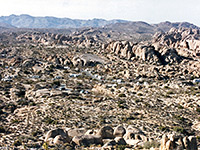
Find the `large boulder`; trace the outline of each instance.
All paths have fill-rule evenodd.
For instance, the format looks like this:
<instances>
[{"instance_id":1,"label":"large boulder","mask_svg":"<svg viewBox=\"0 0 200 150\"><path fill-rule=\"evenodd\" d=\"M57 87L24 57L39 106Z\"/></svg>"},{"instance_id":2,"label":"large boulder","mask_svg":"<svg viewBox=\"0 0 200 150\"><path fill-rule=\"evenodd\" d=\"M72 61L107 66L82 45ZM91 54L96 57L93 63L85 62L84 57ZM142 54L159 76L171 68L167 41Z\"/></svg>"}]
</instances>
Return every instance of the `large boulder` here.
<instances>
[{"instance_id":1,"label":"large boulder","mask_svg":"<svg viewBox=\"0 0 200 150\"><path fill-rule=\"evenodd\" d=\"M117 144L120 145L126 145L127 144L124 138L122 137L117 137L114 139Z\"/></svg>"},{"instance_id":2,"label":"large boulder","mask_svg":"<svg viewBox=\"0 0 200 150\"><path fill-rule=\"evenodd\" d=\"M146 61L152 64L158 64L162 63L160 59L160 54L159 52L155 50L154 46L148 45L150 46L146 45L140 45L142 46L138 46L137 48L134 48L134 52L135 56L144 61Z\"/></svg>"},{"instance_id":3,"label":"large boulder","mask_svg":"<svg viewBox=\"0 0 200 150\"><path fill-rule=\"evenodd\" d=\"M71 140L74 142L78 145L81 146L90 146L92 144L98 145L103 143L101 136L95 135L84 135L80 136L76 136Z\"/></svg>"},{"instance_id":4,"label":"large boulder","mask_svg":"<svg viewBox=\"0 0 200 150\"><path fill-rule=\"evenodd\" d=\"M169 150L182 149L191 150L195 150L199 149L197 147L197 142L196 137L192 136L188 137L177 136L171 135L168 136L164 135L163 136L161 140L160 150Z\"/></svg>"},{"instance_id":5,"label":"large boulder","mask_svg":"<svg viewBox=\"0 0 200 150\"><path fill-rule=\"evenodd\" d=\"M143 132L139 129L133 126L128 126L127 130L126 128L126 133L123 137L125 140L127 144L132 145L136 145L142 142L146 142L147 140L147 138Z\"/></svg>"},{"instance_id":6,"label":"large boulder","mask_svg":"<svg viewBox=\"0 0 200 150\"><path fill-rule=\"evenodd\" d=\"M77 128L75 129L69 129L68 131L68 135L73 138L73 137L77 136L81 136L85 134L87 131L85 128Z\"/></svg>"},{"instance_id":7,"label":"large boulder","mask_svg":"<svg viewBox=\"0 0 200 150\"><path fill-rule=\"evenodd\" d=\"M104 144L102 148L102 150L105 150L114 149L114 146L117 144L115 140L110 140Z\"/></svg>"},{"instance_id":8,"label":"large boulder","mask_svg":"<svg viewBox=\"0 0 200 150\"><path fill-rule=\"evenodd\" d=\"M72 62L74 66L94 66L98 64L105 64L106 61L98 56L93 54L83 54L78 56L77 56L73 58Z\"/></svg>"},{"instance_id":9,"label":"large boulder","mask_svg":"<svg viewBox=\"0 0 200 150\"><path fill-rule=\"evenodd\" d=\"M130 59L133 55L132 51L132 47L130 43L130 42L125 41L124 43L124 47L121 51L121 55L122 57Z\"/></svg>"},{"instance_id":10,"label":"large boulder","mask_svg":"<svg viewBox=\"0 0 200 150\"><path fill-rule=\"evenodd\" d=\"M116 137L123 137L123 136L126 132L125 128L123 126L119 125L114 129L114 131L113 135Z\"/></svg>"},{"instance_id":11,"label":"large boulder","mask_svg":"<svg viewBox=\"0 0 200 150\"><path fill-rule=\"evenodd\" d=\"M133 56L134 55L132 51L133 44L128 41L115 41L117 42L112 42L105 46L105 44L103 48L105 48L110 51L111 51L120 57L128 59L131 59Z\"/></svg>"},{"instance_id":12,"label":"large boulder","mask_svg":"<svg viewBox=\"0 0 200 150\"><path fill-rule=\"evenodd\" d=\"M180 57L175 49L164 49L161 54L164 62L167 64L179 63L181 60L182 59L181 56Z\"/></svg>"},{"instance_id":13,"label":"large boulder","mask_svg":"<svg viewBox=\"0 0 200 150\"><path fill-rule=\"evenodd\" d=\"M47 142L52 139L55 139L53 140L55 145L56 144L63 142L64 143L69 143L71 141L70 137L69 137L67 132L62 129L58 128L56 129L55 129L48 131L45 137L45 142Z\"/></svg>"},{"instance_id":14,"label":"large boulder","mask_svg":"<svg viewBox=\"0 0 200 150\"><path fill-rule=\"evenodd\" d=\"M64 144L70 142L66 139L68 138L65 138L65 137L61 135L57 135L53 140L53 143L56 144Z\"/></svg>"},{"instance_id":15,"label":"large boulder","mask_svg":"<svg viewBox=\"0 0 200 150\"><path fill-rule=\"evenodd\" d=\"M99 130L100 131L96 134L102 137L102 139L113 139L114 137L113 133L114 131L112 127L108 126L104 126Z\"/></svg>"}]
</instances>

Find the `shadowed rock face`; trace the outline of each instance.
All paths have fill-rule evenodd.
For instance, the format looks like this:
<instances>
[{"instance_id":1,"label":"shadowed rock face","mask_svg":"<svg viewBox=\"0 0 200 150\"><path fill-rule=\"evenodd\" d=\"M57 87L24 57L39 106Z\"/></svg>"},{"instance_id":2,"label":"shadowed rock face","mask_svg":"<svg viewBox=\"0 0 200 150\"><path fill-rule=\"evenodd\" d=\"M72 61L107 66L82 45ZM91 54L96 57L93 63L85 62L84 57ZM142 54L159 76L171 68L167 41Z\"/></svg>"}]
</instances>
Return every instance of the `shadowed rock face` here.
<instances>
[{"instance_id":1,"label":"shadowed rock face","mask_svg":"<svg viewBox=\"0 0 200 150\"><path fill-rule=\"evenodd\" d=\"M160 44L160 46L167 46L173 48L183 48L192 50L196 51L196 52L200 50L200 33L199 29L191 29L183 28L175 29L177 28L173 28L168 32L156 33L153 38L153 43L154 43Z\"/></svg>"},{"instance_id":2,"label":"shadowed rock face","mask_svg":"<svg viewBox=\"0 0 200 150\"><path fill-rule=\"evenodd\" d=\"M196 150L198 149L197 146L197 141L196 137L192 136L186 137L179 136L169 135L168 137L165 135L164 134L161 140L161 143L160 150L167 150L182 149L192 150Z\"/></svg>"},{"instance_id":3,"label":"shadowed rock face","mask_svg":"<svg viewBox=\"0 0 200 150\"><path fill-rule=\"evenodd\" d=\"M120 57L123 58L130 60L131 59L137 58L141 60L145 61L151 64L167 64L180 63L182 59L179 55L175 49L165 48L159 51L155 49L155 48L152 44L138 43L133 44L127 41L122 42L118 41L116 42L112 42L107 45L103 45L103 49L104 48L112 52L113 52Z\"/></svg>"},{"instance_id":4,"label":"shadowed rock face","mask_svg":"<svg viewBox=\"0 0 200 150\"><path fill-rule=\"evenodd\" d=\"M71 140L74 142L78 145L83 146L88 146L93 144L98 145L103 143L102 140L101 136L93 135L83 135L81 136L76 136Z\"/></svg>"},{"instance_id":5,"label":"shadowed rock face","mask_svg":"<svg viewBox=\"0 0 200 150\"><path fill-rule=\"evenodd\" d=\"M55 129L48 131L45 137L45 142L48 142L53 145L54 144L60 144L69 143L71 141L70 137L69 137L67 132L62 129L58 128L56 129Z\"/></svg>"}]
</instances>

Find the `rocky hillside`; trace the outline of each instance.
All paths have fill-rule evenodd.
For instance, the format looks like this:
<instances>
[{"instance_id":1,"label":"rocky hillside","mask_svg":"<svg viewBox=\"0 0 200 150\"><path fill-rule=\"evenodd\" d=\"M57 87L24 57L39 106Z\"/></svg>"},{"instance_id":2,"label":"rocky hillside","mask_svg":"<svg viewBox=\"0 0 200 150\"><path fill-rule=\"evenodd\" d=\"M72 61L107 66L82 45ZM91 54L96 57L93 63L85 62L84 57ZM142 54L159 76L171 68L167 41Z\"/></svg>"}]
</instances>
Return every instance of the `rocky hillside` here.
<instances>
[{"instance_id":1,"label":"rocky hillside","mask_svg":"<svg viewBox=\"0 0 200 150\"><path fill-rule=\"evenodd\" d=\"M51 32L53 30L19 30L16 32L4 32L0 33L0 149L88 149L142 149L167 150L184 149L197 150L200 146L200 106L199 102L200 98L200 58L199 54L200 46L200 36L199 29L183 28L173 28L166 32L157 32L147 41L136 41L132 38L135 34L129 34L128 41L126 35L116 31L114 32L110 31L106 32L96 28L85 28L66 33L66 34ZM149 28L154 25L145 24ZM114 38L114 35L118 35L119 39Z\"/></svg>"}]
</instances>

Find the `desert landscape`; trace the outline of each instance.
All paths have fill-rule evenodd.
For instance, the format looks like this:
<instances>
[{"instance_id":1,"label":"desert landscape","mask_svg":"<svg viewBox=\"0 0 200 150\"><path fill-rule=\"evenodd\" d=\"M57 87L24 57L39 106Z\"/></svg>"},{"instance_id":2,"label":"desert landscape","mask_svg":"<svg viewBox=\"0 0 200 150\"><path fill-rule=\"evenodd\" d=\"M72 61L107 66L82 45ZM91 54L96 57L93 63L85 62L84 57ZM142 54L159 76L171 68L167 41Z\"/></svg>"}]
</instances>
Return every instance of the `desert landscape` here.
<instances>
[{"instance_id":1,"label":"desert landscape","mask_svg":"<svg viewBox=\"0 0 200 150\"><path fill-rule=\"evenodd\" d=\"M140 21L113 20L109 21L100 19L86 20L60 20L53 18L39 18L26 15L12 15L5 17L0 17L0 50L0 149L64 149L71 150L75 149L108 150L112 149L121 150L143 149L160 150L197 150L200 146L200 39L200 27L187 22L162 22L158 24L151 24Z\"/></svg>"}]
</instances>

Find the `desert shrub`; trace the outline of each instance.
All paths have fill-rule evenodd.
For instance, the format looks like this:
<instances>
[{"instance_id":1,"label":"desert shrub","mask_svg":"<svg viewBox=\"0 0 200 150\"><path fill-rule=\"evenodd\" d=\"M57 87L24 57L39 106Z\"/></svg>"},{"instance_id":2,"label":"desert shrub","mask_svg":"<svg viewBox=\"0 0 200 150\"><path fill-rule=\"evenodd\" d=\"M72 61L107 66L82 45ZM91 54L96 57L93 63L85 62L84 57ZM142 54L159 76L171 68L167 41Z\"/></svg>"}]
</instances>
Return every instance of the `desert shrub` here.
<instances>
[{"instance_id":1,"label":"desert shrub","mask_svg":"<svg viewBox=\"0 0 200 150\"><path fill-rule=\"evenodd\" d=\"M49 117L45 117L43 120L45 123L50 124L58 124L58 121L56 120L54 120Z\"/></svg>"},{"instance_id":2,"label":"desert shrub","mask_svg":"<svg viewBox=\"0 0 200 150\"><path fill-rule=\"evenodd\" d=\"M3 112L1 108L0 110L0 114L3 114Z\"/></svg>"},{"instance_id":3,"label":"desert shrub","mask_svg":"<svg viewBox=\"0 0 200 150\"><path fill-rule=\"evenodd\" d=\"M38 130L34 131L33 132L32 130L31 135L35 137L36 136L40 134L42 134L42 132Z\"/></svg>"},{"instance_id":4,"label":"desert shrub","mask_svg":"<svg viewBox=\"0 0 200 150\"><path fill-rule=\"evenodd\" d=\"M126 102L122 100L119 100L121 101L117 101L119 102L117 103L119 108L122 108L123 109L127 107L124 105Z\"/></svg>"},{"instance_id":5,"label":"desert shrub","mask_svg":"<svg viewBox=\"0 0 200 150\"><path fill-rule=\"evenodd\" d=\"M126 150L124 149L128 146L124 145L117 145L116 150Z\"/></svg>"},{"instance_id":6,"label":"desert shrub","mask_svg":"<svg viewBox=\"0 0 200 150\"><path fill-rule=\"evenodd\" d=\"M155 148L158 148L160 145L160 143L156 141L150 141L152 142L148 141L144 143L143 148L148 149L153 148L151 147Z\"/></svg>"},{"instance_id":7,"label":"desert shrub","mask_svg":"<svg viewBox=\"0 0 200 150\"><path fill-rule=\"evenodd\" d=\"M55 81L54 80L53 85L60 86L61 85L60 81Z\"/></svg>"},{"instance_id":8,"label":"desert shrub","mask_svg":"<svg viewBox=\"0 0 200 150\"><path fill-rule=\"evenodd\" d=\"M196 110L199 114L200 112L200 107L197 107Z\"/></svg>"},{"instance_id":9,"label":"desert shrub","mask_svg":"<svg viewBox=\"0 0 200 150\"><path fill-rule=\"evenodd\" d=\"M165 130L169 131L169 128L164 126L160 126L158 127L160 131L167 131Z\"/></svg>"},{"instance_id":10,"label":"desert shrub","mask_svg":"<svg viewBox=\"0 0 200 150\"><path fill-rule=\"evenodd\" d=\"M13 119L15 120L12 120L13 125L15 123L19 123L21 121L17 119Z\"/></svg>"},{"instance_id":11,"label":"desert shrub","mask_svg":"<svg viewBox=\"0 0 200 150\"><path fill-rule=\"evenodd\" d=\"M117 96L119 97L126 97L126 95L122 93Z\"/></svg>"},{"instance_id":12,"label":"desert shrub","mask_svg":"<svg viewBox=\"0 0 200 150\"><path fill-rule=\"evenodd\" d=\"M5 133L7 131L3 128L5 127L0 126L0 133Z\"/></svg>"},{"instance_id":13,"label":"desert shrub","mask_svg":"<svg viewBox=\"0 0 200 150\"><path fill-rule=\"evenodd\" d=\"M179 104L178 107L178 109L183 109L184 107L183 106Z\"/></svg>"},{"instance_id":14,"label":"desert shrub","mask_svg":"<svg viewBox=\"0 0 200 150\"><path fill-rule=\"evenodd\" d=\"M169 91L165 94L171 95L169 94L174 94L174 92L173 91Z\"/></svg>"},{"instance_id":15,"label":"desert shrub","mask_svg":"<svg viewBox=\"0 0 200 150\"><path fill-rule=\"evenodd\" d=\"M13 146L18 146L22 145L22 142L20 140L16 140L15 142L14 140Z\"/></svg>"},{"instance_id":16,"label":"desert shrub","mask_svg":"<svg viewBox=\"0 0 200 150\"><path fill-rule=\"evenodd\" d=\"M178 132L184 134L185 133L185 129L184 128L179 126L176 126L172 129L176 132Z\"/></svg>"}]
</instances>

